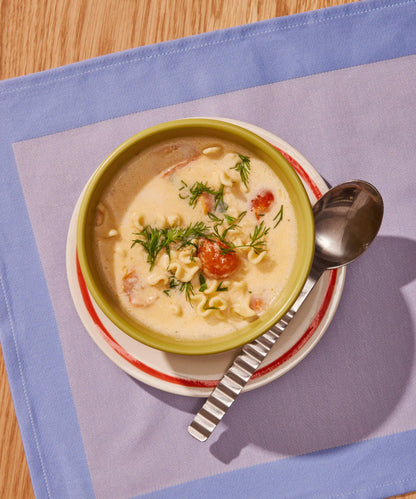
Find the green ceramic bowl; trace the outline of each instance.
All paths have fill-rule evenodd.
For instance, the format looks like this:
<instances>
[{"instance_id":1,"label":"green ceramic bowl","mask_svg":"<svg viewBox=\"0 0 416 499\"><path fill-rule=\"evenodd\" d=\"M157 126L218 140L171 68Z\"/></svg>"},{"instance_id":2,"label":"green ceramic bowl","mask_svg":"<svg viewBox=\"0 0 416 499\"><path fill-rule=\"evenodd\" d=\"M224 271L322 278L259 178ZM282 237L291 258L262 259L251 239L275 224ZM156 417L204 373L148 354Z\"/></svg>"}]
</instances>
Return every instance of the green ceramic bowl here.
<instances>
[{"instance_id":1,"label":"green ceramic bowl","mask_svg":"<svg viewBox=\"0 0 416 499\"><path fill-rule=\"evenodd\" d=\"M199 355L216 353L235 348L253 340L271 328L290 308L302 289L310 270L314 251L314 226L312 210L307 194L301 181L291 166L279 152L265 140L253 133L236 125L213 119L191 118L164 123L145 130L128 139L109 155L96 171L88 183L81 202L77 227L77 250L81 271L89 291L99 307L110 320L121 330L136 340L156 349L179 354ZM161 334L143 326L122 310L117 301L111 294L102 279L95 260L93 245L93 231L96 207L104 190L112 179L128 160L145 148L164 140L198 134L207 135L232 141L243 146L267 162L280 178L289 194L295 210L298 224L298 243L294 266L285 288L270 308L251 324L238 331L212 339L205 339L198 341L179 341L170 336Z\"/></svg>"}]
</instances>

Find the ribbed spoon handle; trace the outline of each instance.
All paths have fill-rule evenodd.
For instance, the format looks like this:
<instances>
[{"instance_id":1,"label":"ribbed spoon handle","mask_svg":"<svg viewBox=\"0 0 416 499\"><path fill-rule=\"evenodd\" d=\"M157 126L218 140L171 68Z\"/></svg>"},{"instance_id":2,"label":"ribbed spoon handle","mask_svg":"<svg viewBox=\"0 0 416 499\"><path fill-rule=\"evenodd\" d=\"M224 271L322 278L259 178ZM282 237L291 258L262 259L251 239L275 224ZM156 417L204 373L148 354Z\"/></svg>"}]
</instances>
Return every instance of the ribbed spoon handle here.
<instances>
[{"instance_id":1,"label":"ribbed spoon handle","mask_svg":"<svg viewBox=\"0 0 416 499\"><path fill-rule=\"evenodd\" d=\"M234 359L233 363L208 398L189 426L188 431L192 436L201 441L207 440L219 422L248 382L294 316L319 279L322 272L312 268L310 273L300 294L288 312L268 331L252 342L245 345L239 355Z\"/></svg>"},{"instance_id":2,"label":"ribbed spoon handle","mask_svg":"<svg viewBox=\"0 0 416 499\"><path fill-rule=\"evenodd\" d=\"M241 353L237 356L230 367L208 398L188 428L188 431L192 436L201 441L205 441L211 434L219 422L237 397L250 379L288 324L293 317L294 313L291 309L274 327L252 342L244 346Z\"/></svg>"}]
</instances>

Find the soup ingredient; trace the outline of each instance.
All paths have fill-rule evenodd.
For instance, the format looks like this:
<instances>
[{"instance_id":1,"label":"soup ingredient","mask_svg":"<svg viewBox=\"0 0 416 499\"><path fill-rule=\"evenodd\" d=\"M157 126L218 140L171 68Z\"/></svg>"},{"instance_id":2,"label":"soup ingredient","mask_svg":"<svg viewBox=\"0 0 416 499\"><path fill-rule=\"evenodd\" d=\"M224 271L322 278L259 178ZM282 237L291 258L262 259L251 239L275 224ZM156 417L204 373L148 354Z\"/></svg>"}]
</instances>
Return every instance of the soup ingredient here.
<instances>
[{"instance_id":1,"label":"soup ingredient","mask_svg":"<svg viewBox=\"0 0 416 499\"><path fill-rule=\"evenodd\" d=\"M201 196L200 199L201 206L203 207L204 214L207 214L215 210L216 203L215 198L212 194L204 192Z\"/></svg>"},{"instance_id":2,"label":"soup ingredient","mask_svg":"<svg viewBox=\"0 0 416 499\"><path fill-rule=\"evenodd\" d=\"M217 190L210 186L205 182L198 181L193 184L189 189L189 193L187 193L188 185L182 181L182 186L179 190L180 192L179 196L181 199L185 199L189 198L189 205L195 208L198 201L201 196L205 201L205 205L209 204L208 203L207 198L211 196L211 200L210 204L214 204L213 210L221 209L219 211L225 211L228 207L224 201L223 194L224 196L224 184Z\"/></svg>"},{"instance_id":3,"label":"soup ingredient","mask_svg":"<svg viewBox=\"0 0 416 499\"><path fill-rule=\"evenodd\" d=\"M147 307L153 304L157 297L154 293L149 293L149 287L144 285L140 280L137 274L134 270L124 272L122 279L122 289L124 293L127 297L129 302L136 307Z\"/></svg>"},{"instance_id":4,"label":"soup ingredient","mask_svg":"<svg viewBox=\"0 0 416 499\"><path fill-rule=\"evenodd\" d=\"M154 159L169 163L171 166L166 169L163 173L164 178L172 175L189 164L190 163L198 158L201 154L199 150L194 144L188 142L180 141L178 143L168 144L158 148L154 152Z\"/></svg>"},{"instance_id":5,"label":"soup ingredient","mask_svg":"<svg viewBox=\"0 0 416 499\"><path fill-rule=\"evenodd\" d=\"M282 204L280 208L280 209L274 218L273 217L274 224L273 228L276 228L283 219L283 214L284 208Z\"/></svg>"},{"instance_id":6,"label":"soup ingredient","mask_svg":"<svg viewBox=\"0 0 416 499\"><path fill-rule=\"evenodd\" d=\"M266 309L266 304L263 298L259 296L252 296L249 303L250 308L256 312L258 314L259 314L264 311L265 307Z\"/></svg>"},{"instance_id":7,"label":"soup ingredient","mask_svg":"<svg viewBox=\"0 0 416 499\"><path fill-rule=\"evenodd\" d=\"M164 249L170 257L170 247L174 244L179 244L179 248L183 248L189 244L195 239L206 236L209 232L209 228L202 222L199 221L193 224L190 224L186 227L175 227L169 226L165 228L160 228L152 226L146 225L143 230L135 234L138 238L133 240L131 247L133 247L137 244L141 245L147 254L147 261L150 265L151 271L160 252Z\"/></svg>"},{"instance_id":8,"label":"soup ingredient","mask_svg":"<svg viewBox=\"0 0 416 499\"><path fill-rule=\"evenodd\" d=\"M241 180L245 187L248 189L249 174L251 169L250 157L241 154L237 154L240 159L240 163L239 161L235 166L231 167L231 169L236 170L240 175Z\"/></svg>"},{"instance_id":9,"label":"soup ingredient","mask_svg":"<svg viewBox=\"0 0 416 499\"><path fill-rule=\"evenodd\" d=\"M218 240L210 240L205 238L200 241L198 251L198 256L201 262L201 270L205 277L208 277L214 279L224 279L229 277L237 270L240 265L240 258L234 251L230 251L230 246L223 242Z\"/></svg>"},{"instance_id":10,"label":"soup ingredient","mask_svg":"<svg viewBox=\"0 0 416 499\"><path fill-rule=\"evenodd\" d=\"M175 277L172 273L169 277L169 288L168 290L164 290L164 292L168 297L169 295L169 291L172 289L178 289L180 293L184 292L185 294L186 299L189 303L191 300L191 296L194 295L193 285L190 281L186 282L181 281L175 278Z\"/></svg>"},{"instance_id":11,"label":"soup ingredient","mask_svg":"<svg viewBox=\"0 0 416 499\"><path fill-rule=\"evenodd\" d=\"M266 214L270 210L271 206L274 201L274 197L273 193L269 190L262 190L257 196L251 200L251 209L254 213L258 219Z\"/></svg>"}]
</instances>

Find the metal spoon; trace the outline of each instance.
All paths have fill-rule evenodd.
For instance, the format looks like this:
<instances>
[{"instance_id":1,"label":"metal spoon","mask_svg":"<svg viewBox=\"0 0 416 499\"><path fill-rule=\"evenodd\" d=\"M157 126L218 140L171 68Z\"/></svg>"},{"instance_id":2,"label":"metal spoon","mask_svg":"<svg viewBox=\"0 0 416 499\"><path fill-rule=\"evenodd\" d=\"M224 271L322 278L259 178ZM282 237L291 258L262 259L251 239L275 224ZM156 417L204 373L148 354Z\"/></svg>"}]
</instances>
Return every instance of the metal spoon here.
<instances>
[{"instance_id":1,"label":"metal spoon","mask_svg":"<svg viewBox=\"0 0 416 499\"><path fill-rule=\"evenodd\" d=\"M383 217L383 199L373 185L363 181L357 180L341 184L327 191L313 207L315 227L315 252L309 276L299 296L290 309L278 323L260 337L243 347L241 352L215 388L188 428L188 432L198 440L205 441L210 435L266 356L320 278L324 271L340 267L352 262L366 250L377 234Z\"/></svg>"}]
</instances>

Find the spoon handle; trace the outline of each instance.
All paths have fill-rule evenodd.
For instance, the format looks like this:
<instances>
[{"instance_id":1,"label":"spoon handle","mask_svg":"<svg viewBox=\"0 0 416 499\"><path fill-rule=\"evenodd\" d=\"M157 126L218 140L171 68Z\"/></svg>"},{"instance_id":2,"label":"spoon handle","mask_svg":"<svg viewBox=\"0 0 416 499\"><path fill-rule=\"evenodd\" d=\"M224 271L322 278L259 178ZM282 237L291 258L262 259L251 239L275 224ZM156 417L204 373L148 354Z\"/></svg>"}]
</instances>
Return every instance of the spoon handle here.
<instances>
[{"instance_id":1,"label":"spoon handle","mask_svg":"<svg viewBox=\"0 0 416 499\"><path fill-rule=\"evenodd\" d=\"M234 360L231 366L224 375L201 408L188 428L190 434L201 442L207 440L222 418L255 372L287 326L316 283L319 277L309 275L301 293L289 311L272 328L252 342L245 345L240 353Z\"/></svg>"}]
</instances>

